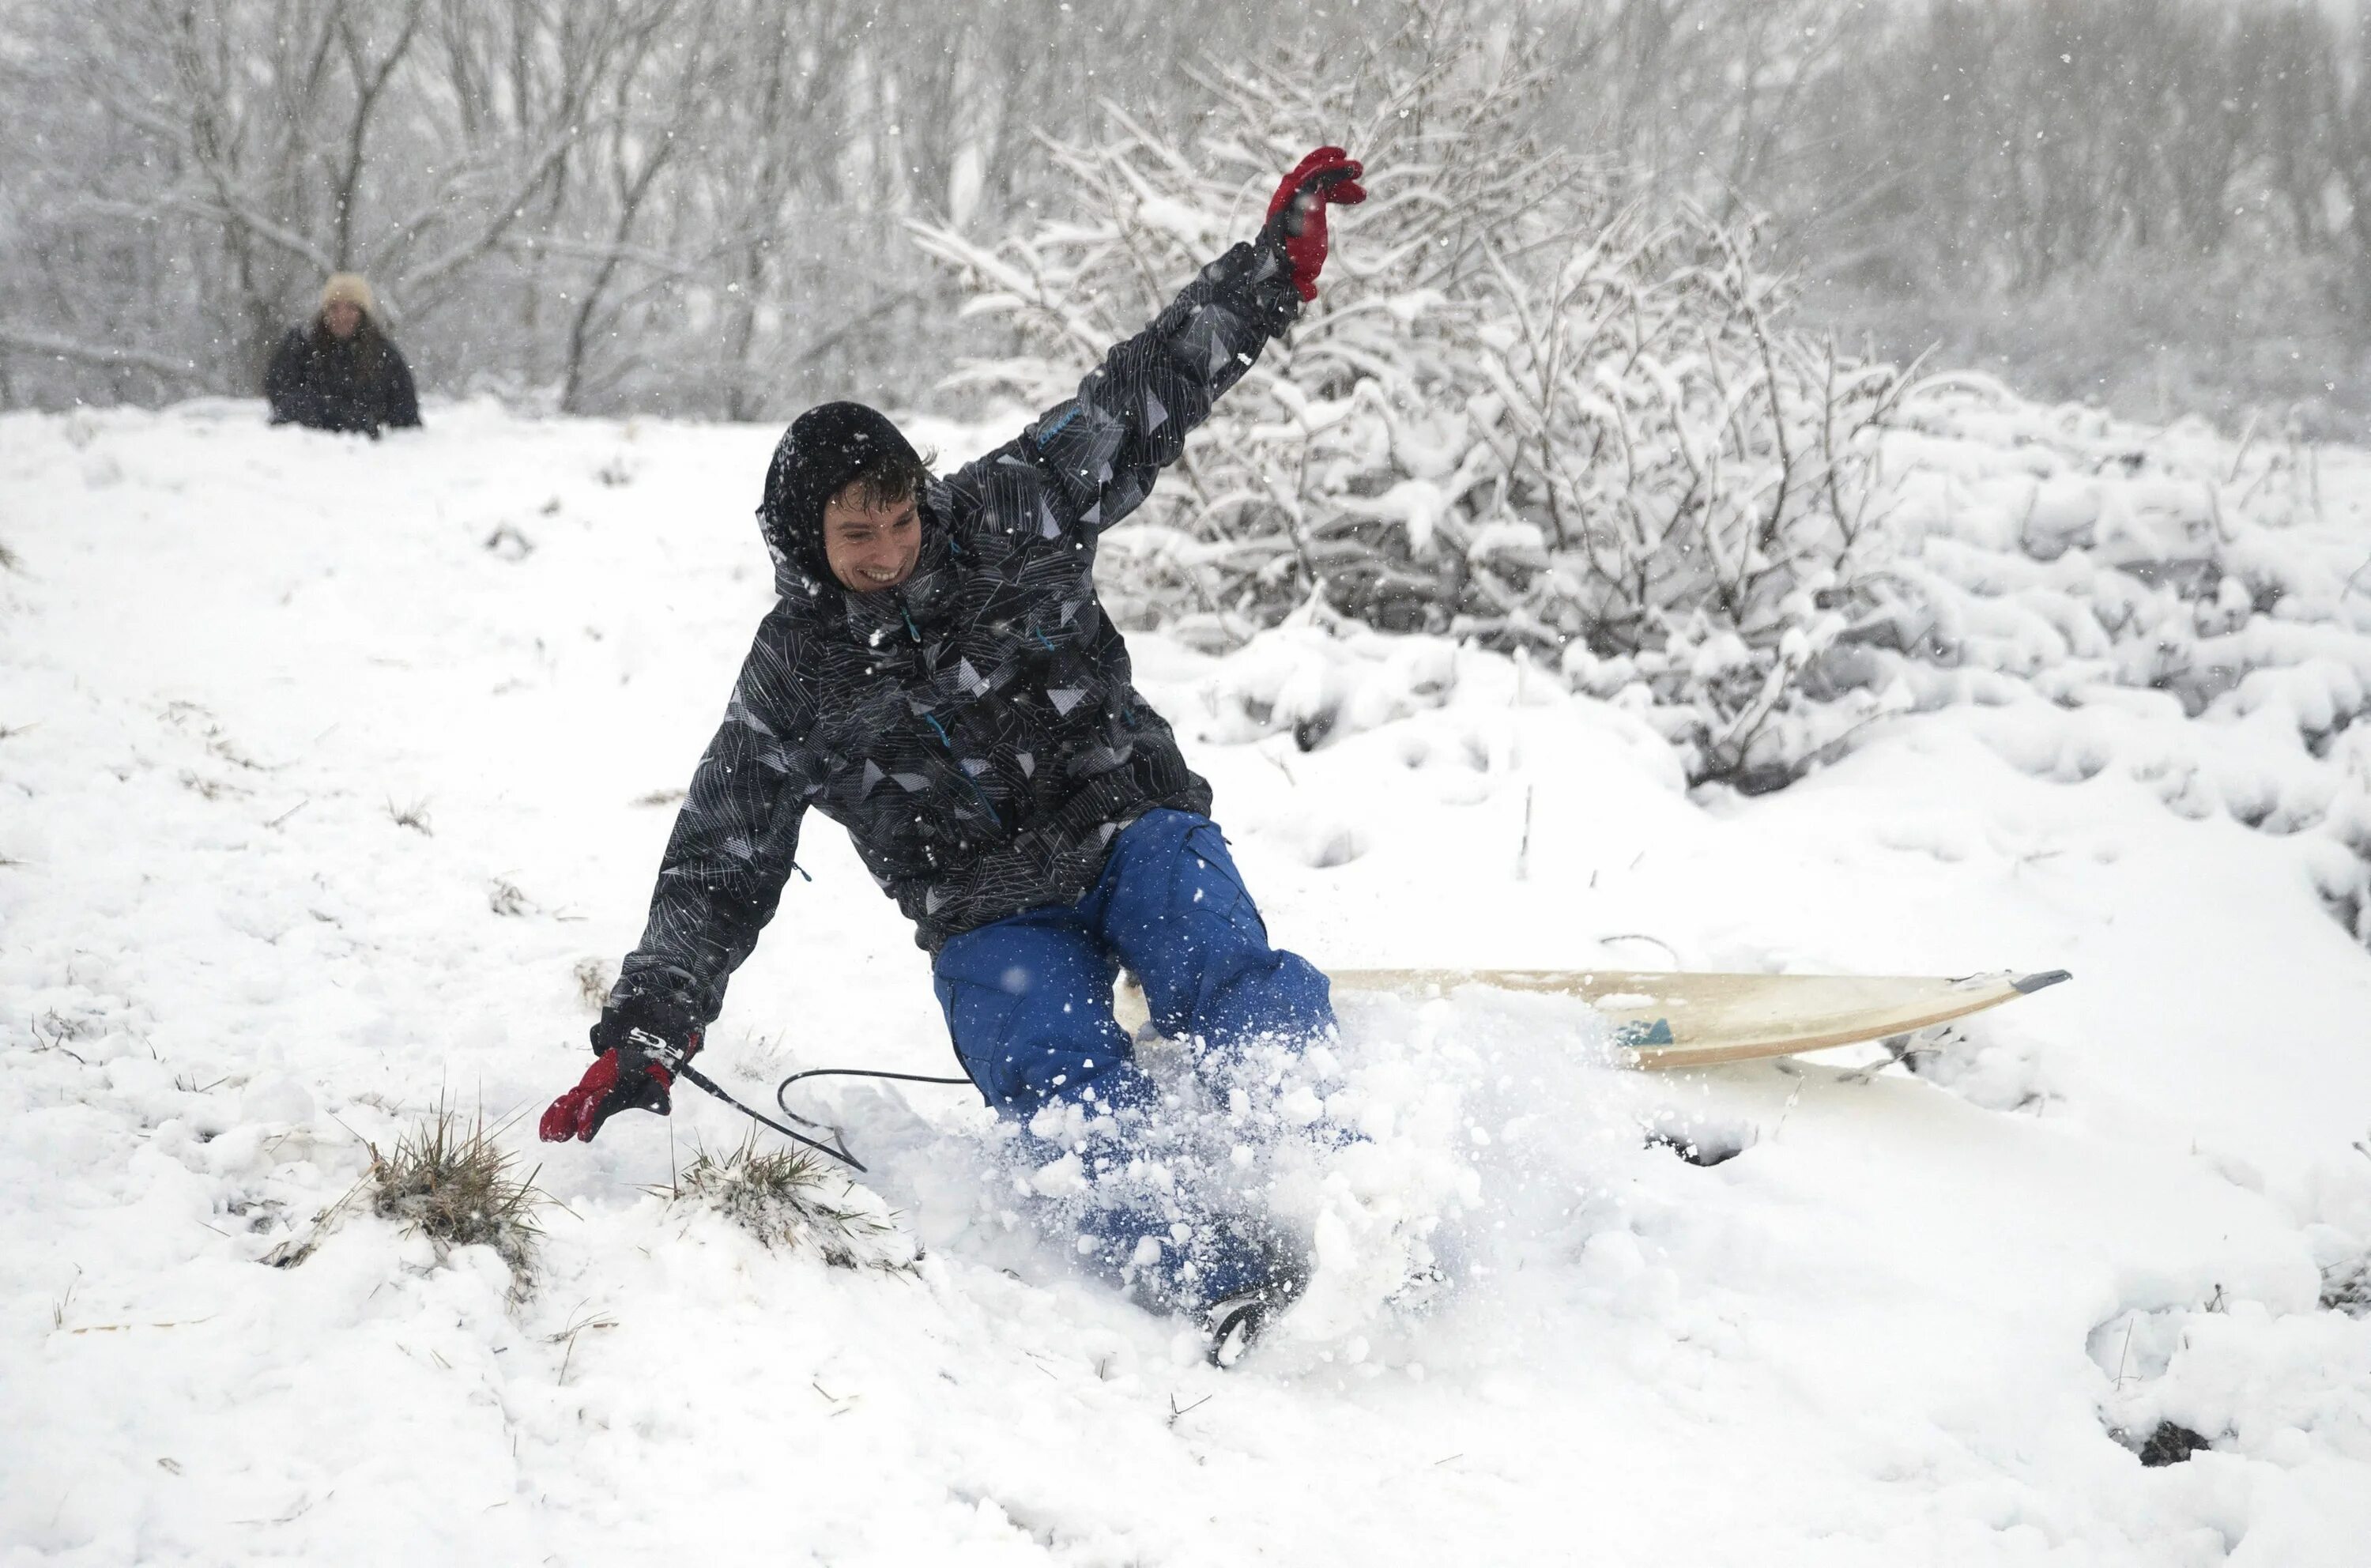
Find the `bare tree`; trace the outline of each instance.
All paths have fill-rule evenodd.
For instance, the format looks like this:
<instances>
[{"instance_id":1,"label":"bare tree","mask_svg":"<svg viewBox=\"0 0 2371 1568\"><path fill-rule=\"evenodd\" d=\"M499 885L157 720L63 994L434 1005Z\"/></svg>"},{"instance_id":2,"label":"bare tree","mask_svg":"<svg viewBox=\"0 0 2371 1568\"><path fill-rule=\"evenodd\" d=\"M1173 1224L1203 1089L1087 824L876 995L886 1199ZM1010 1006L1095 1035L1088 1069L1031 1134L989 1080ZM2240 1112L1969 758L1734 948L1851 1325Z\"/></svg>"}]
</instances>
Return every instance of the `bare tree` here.
<instances>
[{"instance_id":1,"label":"bare tree","mask_svg":"<svg viewBox=\"0 0 2371 1568\"><path fill-rule=\"evenodd\" d=\"M2331 48L2332 37L2325 13L2311 0L2294 0L2261 14L2255 31L2261 66L2247 108L2259 122L2254 140L2261 151L2264 179L2288 225L2289 241L2304 252L2319 251L2329 245L2328 203L2334 178L2336 104L2342 91L2339 52Z\"/></svg>"},{"instance_id":2,"label":"bare tree","mask_svg":"<svg viewBox=\"0 0 2371 1568\"><path fill-rule=\"evenodd\" d=\"M0 8L0 338L8 398L153 398L249 388L271 340L337 267L368 272L433 388L475 378L551 407L658 407L752 419L835 389L915 382L956 340L982 347L983 323L951 321L945 282L899 237L905 215L947 217L977 235L1027 221L1077 176L1051 153L1112 109L1162 133L1189 137L1227 98L1184 62L1208 58L1219 81L1309 47L1338 72L1360 71L1428 0L1304 8L1030 0L957 7L932 0L84 0ZM2313 258L2299 282L2310 293L2371 235L2363 24L2305 0L1471 0L1438 24L1486 57L1521 52L1541 78L1507 130L1587 157L1626 189L1688 197L1728 219L1771 212L1762 234L1819 273L1936 302L2113 285L2134 257L2175 266L2250 254ZM1336 141L1355 128L1315 122L1308 134Z\"/></svg>"}]
</instances>

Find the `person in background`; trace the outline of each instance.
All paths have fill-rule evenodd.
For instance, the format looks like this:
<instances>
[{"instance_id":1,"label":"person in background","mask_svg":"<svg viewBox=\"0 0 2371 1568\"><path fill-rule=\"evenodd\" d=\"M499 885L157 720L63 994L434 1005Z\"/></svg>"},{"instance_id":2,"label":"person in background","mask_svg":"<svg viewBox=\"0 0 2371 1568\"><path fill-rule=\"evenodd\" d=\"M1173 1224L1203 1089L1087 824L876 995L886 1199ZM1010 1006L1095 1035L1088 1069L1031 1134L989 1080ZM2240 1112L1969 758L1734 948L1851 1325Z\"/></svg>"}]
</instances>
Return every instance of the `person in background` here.
<instances>
[{"instance_id":1,"label":"person in background","mask_svg":"<svg viewBox=\"0 0 2371 1568\"><path fill-rule=\"evenodd\" d=\"M357 273L341 272L330 276L322 289L318 312L309 324L291 329L273 355L263 382L273 424L295 423L327 431L364 433L376 440L383 428L418 427L421 422L410 368L378 322L370 284Z\"/></svg>"}]
</instances>

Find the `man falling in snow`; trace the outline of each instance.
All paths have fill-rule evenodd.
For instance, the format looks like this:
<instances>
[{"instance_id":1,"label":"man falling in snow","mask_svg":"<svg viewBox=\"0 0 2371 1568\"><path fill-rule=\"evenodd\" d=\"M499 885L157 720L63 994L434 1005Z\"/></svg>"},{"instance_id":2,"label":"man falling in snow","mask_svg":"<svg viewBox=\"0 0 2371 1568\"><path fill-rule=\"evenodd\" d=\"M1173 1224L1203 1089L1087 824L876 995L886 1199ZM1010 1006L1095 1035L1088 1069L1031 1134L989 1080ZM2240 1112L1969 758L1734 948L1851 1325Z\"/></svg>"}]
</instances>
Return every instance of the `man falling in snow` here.
<instances>
[{"instance_id":1,"label":"man falling in snow","mask_svg":"<svg viewBox=\"0 0 2371 1568\"><path fill-rule=\"evenodd\" d=\"M1092 1128L1105 1154L1087 1174L1130 1164L1131 1147L1160 1144L1162 1100L1112 1015L1111 983L1119 965L1138 977L1162 1034L1197 1043L1196 1071L1214 1089L1247 1049L1293 1050L1333 1026L1326 979L1301 957L1273 948L1209 813L1210 787L1186 767L1169 726L1133 688L1128 649L1100 607L1091 572L1100 535L1136 507L1213 405L1313 297L1327 246L1326 204L1363 202L1359 164L1332 146L1310 154L1278 186L1259 236L1212 261L1162 314L1016 439L940 480L885 417L854 403L824 404L794 421L775 451L758 517L775 563L779 601L760 625L719 732L700 761L663 860L647 927L591 1033L597 1062L541 1119L545 1140L588 1139L619 1109L670 1110L671 1065L688 1058L777 905L810 806L846 827L870 871L916 924L959 1059L990 1105L1033 1128ZM1150 1301L1198 1315L1220 1357L1230 1358L1306 1280L1306 1259L1264 1216L1225 1198L1215 1175L1175 1159L1160 1180L1081 1218L1081 1249Z\"/></svg>"}]
</instances>

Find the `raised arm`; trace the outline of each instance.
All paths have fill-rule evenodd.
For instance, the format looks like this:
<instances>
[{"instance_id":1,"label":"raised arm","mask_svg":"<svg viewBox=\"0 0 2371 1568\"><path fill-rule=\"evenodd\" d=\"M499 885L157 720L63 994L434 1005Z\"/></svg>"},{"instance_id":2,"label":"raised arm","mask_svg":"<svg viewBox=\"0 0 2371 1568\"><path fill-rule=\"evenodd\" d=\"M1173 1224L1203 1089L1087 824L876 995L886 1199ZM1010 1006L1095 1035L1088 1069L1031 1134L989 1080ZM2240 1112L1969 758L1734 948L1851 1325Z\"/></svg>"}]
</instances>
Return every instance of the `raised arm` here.
<instances>
[{"instance_id":1,"label":"raised arm","mask_svg":"<svg viewBox=\"0 0 2371 1568\"><path fill-rule=\"evenodd\" d=\"M804 744L807 717L796 696L788 627L780 609L762 622L721 726L700 760L664 854L643 936L624 964L591 1037L597 1059L583 1081L547 1111L539 1129L545 1140L590 1139L608 1115L627 1107L667 1112L674 1065L699 1050L703 1031L720 1010L729 977L747 957L774 912L793 863L814 759Z\"/></svg>"},{"instance_id":2,"label":"raised arm","mask_svg":"<svg viewBox=\"0 0 2371 1568\"><path fill-rule=\"evenodd\" d=\"M1050 478L1059 520L1097 532L1127 516L1149 493L1161 469L1178 458L1189 432L1207 419L1216 399L1240 380L1269 340L1281 334L1314 294L1327 248L1325 206L1364 201L1359 165L1331 146L1310 154L1279 185L1258 238L1234 247L1211 263L1144 329L1111 350L1072 397L1048 409L1013 442L968 466L953 481L956 492L989 503L998 478L1023 464Z\"/></svg>"}]
</instances>

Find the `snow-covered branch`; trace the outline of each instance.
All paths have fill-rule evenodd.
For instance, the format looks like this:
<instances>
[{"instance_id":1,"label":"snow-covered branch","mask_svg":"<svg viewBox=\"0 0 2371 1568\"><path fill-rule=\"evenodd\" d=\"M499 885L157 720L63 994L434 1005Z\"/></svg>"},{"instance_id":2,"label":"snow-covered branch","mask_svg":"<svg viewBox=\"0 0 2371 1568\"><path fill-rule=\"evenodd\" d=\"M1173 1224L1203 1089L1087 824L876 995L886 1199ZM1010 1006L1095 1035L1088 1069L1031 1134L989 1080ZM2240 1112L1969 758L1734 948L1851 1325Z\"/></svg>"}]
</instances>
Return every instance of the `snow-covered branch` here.
<instances>
[{"instance_id":1,"label":"snow-covered branch","mask_svg":"<svg viewBox=\"0 0 2371 1568\"><path fill-rule=\"evenodd\" d=\"M1374 199L1340 215L1320 300L1220 408L1133 527L1113 535L1111 594L1134 617L1222 645L1320 599L1331 611L1385 629L1434 631L1557 660L1576 685L1638 692L1703 777L1772 783L1868 711L1861 695L1814 705L1803 687L1822 651L1868 606L1861 582L1882 541L1861 530L1870 437L1891 411L1898 379L1787 331L1775 286L1752 264L1751 232L1678 200L1649 199L1604 167L1533 144L1521 129L1539 63L1519 40L1496 54L1417 26L1352 79L1313 57L1210 84L1224 107L1188 145L1114 108L1102 142L1054 146L1076 199L1000 246L924 226L920 243L965 282L974 309L1006 320L1024 354L964 375L1048 399L1151 314L1202 260L1255 226L1266 190L1321 126L1363 125Z\"/></svg>"},{"instance_id":2,"label":"snow-covered branch","mask_svg":"<svg viewBox=\"0 0 2371 1568\"><path fill-rule=\"evenodd\" d=\"M203 371L191 361L128 345L88 343L49 334L0 326L0 348L105 367L136 369L156 374L182 387L203 384Z\"/></svg>"}]
</instances>

